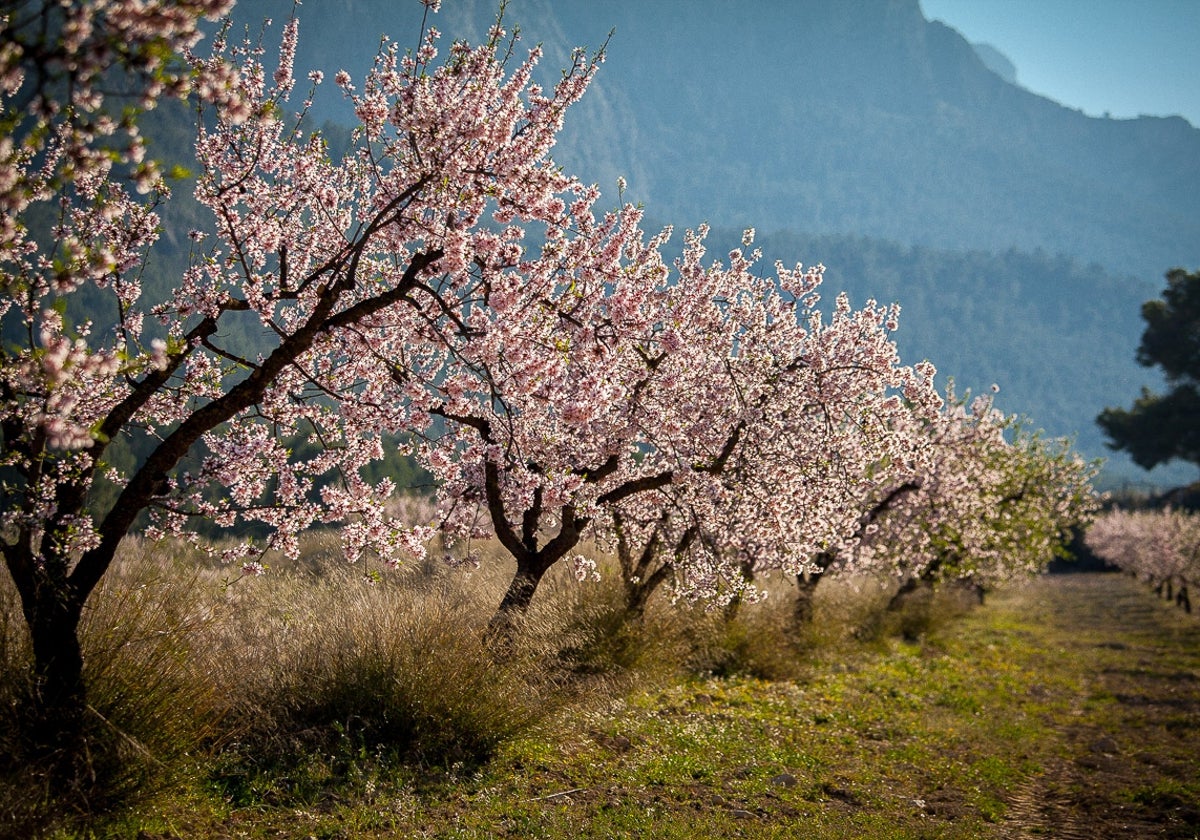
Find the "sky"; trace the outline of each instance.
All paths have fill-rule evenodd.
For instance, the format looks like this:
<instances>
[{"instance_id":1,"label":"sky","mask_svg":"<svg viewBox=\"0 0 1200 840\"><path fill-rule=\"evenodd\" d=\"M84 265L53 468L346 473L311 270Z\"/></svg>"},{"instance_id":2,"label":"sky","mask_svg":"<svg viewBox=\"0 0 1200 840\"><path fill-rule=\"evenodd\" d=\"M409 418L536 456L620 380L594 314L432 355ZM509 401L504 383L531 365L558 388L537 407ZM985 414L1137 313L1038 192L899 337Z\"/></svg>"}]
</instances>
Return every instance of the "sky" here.
<instances>
[{"instance_id":1,"label":"sky","mask_svg":"<svg viewBox=\"0 0 1200 840\"><path fill-rule=\"evenodd\" d=\"M989 43L1009 58L1016 67L1019 85L1094 117L1108 114L1116 118L1180 115L1200 128L1200 0L920 0L926 19L941 21L960 32L968 41Z\"/></svg>"}]
</instances>

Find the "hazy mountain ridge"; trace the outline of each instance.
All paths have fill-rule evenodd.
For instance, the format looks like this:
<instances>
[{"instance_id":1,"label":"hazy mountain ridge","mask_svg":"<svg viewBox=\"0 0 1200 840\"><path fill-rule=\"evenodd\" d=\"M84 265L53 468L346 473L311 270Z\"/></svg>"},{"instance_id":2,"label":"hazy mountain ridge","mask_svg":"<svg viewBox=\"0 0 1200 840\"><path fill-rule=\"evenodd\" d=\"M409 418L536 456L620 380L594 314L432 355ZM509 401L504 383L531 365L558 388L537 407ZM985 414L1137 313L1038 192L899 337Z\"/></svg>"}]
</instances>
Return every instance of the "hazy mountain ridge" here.
<instances>
[{"instance_id":1,"label":"hazy mountain ridge","mask_svg":"<svg viewBox=\"0 0 1200 840\"><path fill-rule=\"evenodd\" d=\"M546 78L552 80L576 43L598 48L615 28L606 63L588 96L574 109L556 155L565 166L611 191L618 175L628 179L631 199L646 201L656 214L683 221L864 235L951 249L1044 249L1141 275L1153 283L1169 266L1200 264L1200 132L1181 118L1102 119L1087 116L1012 84L987 68L978 51L954 30L923 17L917 0L777 3L759 0L734 5L700 0L658 0L652 3L591 3L580 0L510 0L505 23L522 29L524 46L544 43ZM390 32L402 45L416 43L422 6L375 0L324 0L302 8L301 66L364 71L382 32ZM493 0L447 0L432 20L446 35L480 39L496 13ZM238 11L246 21L287 14L291 0L243 0ZM329 114L349 113L334 91L317 104Z\"/></svg>"},{"instance_id":2,"label":"hazy mountain ridge","mask_svg":"<svg viewBox=\"0 0 1200 840\"><path fill-rule=\"evenodd\" d=\"M973 48L986 67L1010 84L1019 84L1016 66L1005 54L989 43L973 43Z\"/></svg>"}]
</instances>

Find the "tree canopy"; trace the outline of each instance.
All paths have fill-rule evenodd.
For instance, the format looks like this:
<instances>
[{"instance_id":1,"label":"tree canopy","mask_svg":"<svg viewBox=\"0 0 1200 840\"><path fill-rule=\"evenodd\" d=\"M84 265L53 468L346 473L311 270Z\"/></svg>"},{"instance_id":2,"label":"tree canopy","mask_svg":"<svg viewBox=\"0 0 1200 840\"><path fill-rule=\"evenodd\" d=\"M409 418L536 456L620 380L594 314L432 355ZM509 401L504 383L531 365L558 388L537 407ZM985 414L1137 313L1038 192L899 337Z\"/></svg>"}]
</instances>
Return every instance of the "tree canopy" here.
<instances>
[{"instance_id":1,"label":"tree canopy","mask_svg":"<svg viewBox=\"0 0 1200 840\"><path fill-rule=\"evenodd\" d=\"M1200 465L1200 273L1177 268L1166 273L1167 286L1161 298L1148 301L1142 305L1142 317L1147 324L1135 358L1145 367L1160 367L1170 387L1165 394L1155 394L1145 387L1130 409L1107 408L1096 419L1114 449L1127 452L1137 464L1147 469L1178 459Z\"/></svg>"}]
</instances>

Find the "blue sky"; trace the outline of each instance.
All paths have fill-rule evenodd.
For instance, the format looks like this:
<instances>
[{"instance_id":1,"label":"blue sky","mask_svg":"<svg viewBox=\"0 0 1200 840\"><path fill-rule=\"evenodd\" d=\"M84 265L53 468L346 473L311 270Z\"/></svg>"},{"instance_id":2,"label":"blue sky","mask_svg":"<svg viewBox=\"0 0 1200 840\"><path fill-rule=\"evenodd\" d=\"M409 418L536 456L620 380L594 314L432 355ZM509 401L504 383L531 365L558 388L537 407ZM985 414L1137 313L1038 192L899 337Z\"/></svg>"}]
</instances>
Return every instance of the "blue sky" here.
<instances>
[{"instance_id":1,"label":"blue sky","mask_svg":"<svg viewBox=\"0 0 1200 840\"><path fill-rule=\"evenodd\" d=\"M1133 117L1142 114L1183 116L1195 126L1200 126L1200 0L920 0L926 18L943 21L972 42L987 42L1005 54L1017 68L1018 82L1028 89L1093 116Z\"/></svg>"}]
</instances>

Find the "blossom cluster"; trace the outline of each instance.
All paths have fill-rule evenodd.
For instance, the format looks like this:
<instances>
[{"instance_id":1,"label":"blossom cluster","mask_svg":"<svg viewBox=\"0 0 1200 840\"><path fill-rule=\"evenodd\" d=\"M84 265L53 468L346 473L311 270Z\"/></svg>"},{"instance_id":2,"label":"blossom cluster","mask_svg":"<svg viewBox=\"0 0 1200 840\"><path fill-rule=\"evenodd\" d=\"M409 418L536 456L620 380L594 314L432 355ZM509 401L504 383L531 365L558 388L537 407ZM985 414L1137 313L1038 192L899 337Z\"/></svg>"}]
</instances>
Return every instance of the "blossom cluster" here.
<instances>
[{"instance_id":1,"label":"blossom cluster","mask_svg":"<svg viewBox=\"0 0 1200 840\"><path fill-rule=\"evenodd\" d=\"M1063 553L1075 528L1088 522L1099 502L1090 485L1099 464L1082 460L1066 443L1026 431L1017 418L995 410L992 396L958 399L951 388L943 411L931 422L923 422L917 432L927 440L924 464L898 493L894 482L871 490L857 544L838 559L860 571L872 571L880 576L927 581L960 580L985 590L1023 576L1042 572L1051 559Z\"/></svg>"}]
</instances>

